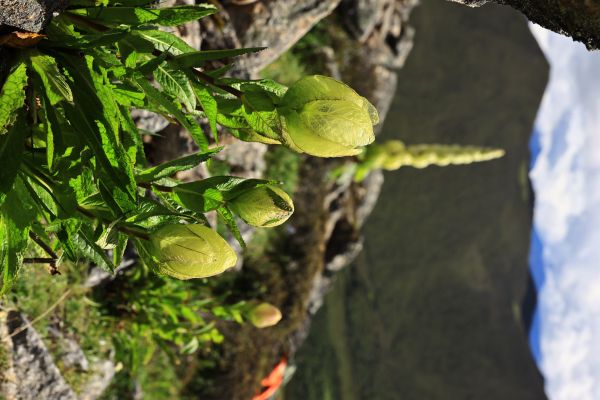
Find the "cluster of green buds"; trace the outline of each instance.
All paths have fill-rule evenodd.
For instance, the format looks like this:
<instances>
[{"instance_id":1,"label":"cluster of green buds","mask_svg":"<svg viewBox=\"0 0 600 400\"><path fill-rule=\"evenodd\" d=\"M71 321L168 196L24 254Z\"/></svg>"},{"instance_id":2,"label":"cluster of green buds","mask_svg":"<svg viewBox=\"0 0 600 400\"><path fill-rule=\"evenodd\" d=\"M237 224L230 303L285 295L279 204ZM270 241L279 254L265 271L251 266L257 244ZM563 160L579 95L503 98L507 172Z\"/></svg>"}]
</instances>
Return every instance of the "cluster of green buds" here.
<instances>
[{"instance_id":1,"label":"cluster of green buds","mask_svg":"<svg viewBox=\"0 0 600 400\"><path fill-rule=\"evenodd\" d=\"M283 125L281 141L285 145L295 151L321 157L336 157L356 155L362 153L362 148L374 141L373 125L377 124L379 120L377 110L368 100L358 94L351 88L343 83L328 77L316 75L302 78L289 88L283 97L278 109Z\"/></svg>"},{"instance_id":2,"label":"cluster of green buds","mask_svg":"<svg viewBox=\"0 0 600 400\"><path fill-rule=\"evenodd\" d=\"M272 227L282 224L293 214L294 206L290 196L276 185L257 180L246 180L234 177L215 177L195 182L181 184L173 188L174 198L186 208L202 213L215 210L225 215L229 212L236 214L249 225L260 227ZM197 224L173 224L162 227L149 236L150 245L148 249L154 265L159 272L180 279L204 278L222 273L236 264L237 257L234 251L222 237L208 226Z\"/></svg>"},{"instance_id":3,"label":"cluster of green buds","mask_svg":"<svg viewBox=\"0 0 600 400\"><path fill-rule=\"evenodd\" d=\"M503 149L469 146L433 144L406 145L398 140L391 140L380 145L376 144L369 146L356 170L355 179L359 181L363 179L369 171L376 169L395 170L405 166L417 168L423 168L434 165L442 166L468 164L496 159L502 157L505 153Z\"/></svg>"}]
</instances>

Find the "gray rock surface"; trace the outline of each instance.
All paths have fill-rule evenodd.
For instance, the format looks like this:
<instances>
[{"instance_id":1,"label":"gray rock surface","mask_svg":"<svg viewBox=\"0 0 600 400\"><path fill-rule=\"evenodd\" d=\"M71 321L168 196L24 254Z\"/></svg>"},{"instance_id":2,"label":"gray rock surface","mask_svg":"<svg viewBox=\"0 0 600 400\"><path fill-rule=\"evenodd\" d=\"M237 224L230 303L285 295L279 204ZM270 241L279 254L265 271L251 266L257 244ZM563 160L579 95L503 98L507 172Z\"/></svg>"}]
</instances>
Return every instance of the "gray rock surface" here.
<instances>
[{"instance_id":1,"label":"gray rock surface","mask_svg":"<svg viewBox=\"0 0 600 400\"><path fill-rule=\"evenodd\" d=\"M60 351L58 357L62 363L62 366L67 369L74 369L81 372L89 371L89 363L84 353L76 340L66 335L59 329L53 326L52 326L47 329L49 334L60 346Z\"/></svg>"},{"instance_id":2,"label":"gray rock surface","mask_svg":"<svg viewBox=\"0 0 600 400\"><path fill-rule=\"evenodd\" d=\"M203 30L204 39L202 48L245 47L267 47L267 49L257 54L248 56L238 62L237 68L241 71L246 71L253 75L273 61L292 46L318 22L332 12L341 0L279 0L267 2L258 1L243 5L238 2L228 2L219 14L217 22L206 19L202 20L202 24L207 24ZM233 30L228 23L232 24Z\"/></svg>"},{"instance_id":3,"label":"gray rock surface","mask_svg":"<svg viewBox=\"0 0 600 400\"><path fill-rule=\"evenodd\" d=\"M52 16L52 13L65 7L68 1L64 0L0 0L0 28L10 27L32 32L39 32L43 30L49 22Z\"/></svg>"},{"instance_id":4,"label":"gray rock surface","mask_svg":"<svg viewBox=\"0 0 600 400\"><path fill-rule=\"evenodd\" d=\"M408 24L408 19L411 11L418 4L418 0L344 0L338 11L338 15L348 31L360 45L348 46L347 53L337 57L342 60L350 59L349 65L341 65L342 79L373 103L379 112L380 120L384 120L394 95L397 81L396 70L403 66L412 49L414 36L414 31ZM382 124L375 129L380 130Z\"/></svg>"},{"instance_id":5,"label":"gray rock surface","mask_svg":"<svg viewBox=\"0 0 600 400\"><path fill-rule=\"evenodd\" d=\"M79 400L94 400L100 397L110 384L116 372L115 365L111 360L103 360L92 365L93 374L79 393Z\"/></svg>"},{"instance_id":6,"label":"gray rock surface","mask_svg":"<svg viewBox=\"0 0 600 400\"><path fill-rule=\"evenodd\" d=\"M600 49L600 6L597 0L576 1L554 0L491 0L491 2L510 6L521 12L531 21L553 31L570 37L585 44L587 48L591 50ZM487 0L450 0L472 7L480 6L488 2Z\"/></svg>"},{"instance_id":7,"label":"gray rock surface","mask_svg":"<svg viewBox=\"0 0 600 400\"><path fill-rule=\"evenodd\" d=\"M386 19L385 15L391 7L393 7L394 0L388 0L384 1L378 0L343 0L341 4L341 10L344 16L344 20L347 28L359 41L363 42L371 35L377 24Z\"/></svg>"},{"instance_id":8,"label":"gray rock surface","mask_svg":"<svg viewBox=\"0 0 600 400\"><path fill-rule=\"evenodd\" d=\"M7 398L21 400L55 399L60 400L77 400L76 395L65 381L60 373L47 349L38 333L32 327L28 326L28 319L16 310L9 310L0 314L0 333L2 340L8 351L10 365L7 378L8 383L3 390Z\"/></svg>"}]
</instances>

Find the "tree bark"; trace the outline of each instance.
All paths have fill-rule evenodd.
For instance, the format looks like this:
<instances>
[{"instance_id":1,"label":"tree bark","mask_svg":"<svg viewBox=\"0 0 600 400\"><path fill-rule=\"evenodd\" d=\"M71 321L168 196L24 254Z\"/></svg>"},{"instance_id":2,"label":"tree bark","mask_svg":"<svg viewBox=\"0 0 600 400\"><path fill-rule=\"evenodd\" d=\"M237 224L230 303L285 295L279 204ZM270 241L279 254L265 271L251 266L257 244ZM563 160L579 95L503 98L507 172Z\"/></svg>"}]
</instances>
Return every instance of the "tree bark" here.
<instances>
[{"instance_id":1,"label":"tree bark","mask_svg":"<svg viewBox=\"0 0 600 400\"><path fill-rule=\"evenodd\" d=\"M510 6L522 12L531 21L553 31L570 37L585 44L588 49L593 50L600 48L600 0L490 0L496 3ZM452 0L472 7L479 6L487 2L487 0Z\"/></svg>"}]
</instances>

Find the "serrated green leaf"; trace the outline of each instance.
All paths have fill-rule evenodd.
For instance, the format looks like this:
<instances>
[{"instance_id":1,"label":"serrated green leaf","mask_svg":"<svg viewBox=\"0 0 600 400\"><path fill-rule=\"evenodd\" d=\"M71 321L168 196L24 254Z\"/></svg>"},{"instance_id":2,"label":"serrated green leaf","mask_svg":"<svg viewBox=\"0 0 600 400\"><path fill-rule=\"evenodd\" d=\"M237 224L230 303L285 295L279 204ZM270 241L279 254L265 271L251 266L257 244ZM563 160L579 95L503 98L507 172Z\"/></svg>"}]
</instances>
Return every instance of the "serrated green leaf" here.
<instances>
[{"instance_id":1,"label":"serrated green leaf","mask_svg":"<svg viewBox=\"0 0 600 400\"><path fill-rule=\"evenodd\" d=\"M52 106L63 100L71 102L73 101L73 95L66 79L59 69L55 59L53 57L36 52L33 52L29 59L34 70L42 82L46 95Z\"/></svg>"},{"instance_id":2,"label":"serrated green leaf","mask_svg":"<svg viewBox=\"0 0 600 400\"><path fill-rule=\"evenodd\" d=\"M91 169L87 167L83 167L80 173L73 177L69 179L68 184L73 190L77 203L81 203L85 199L93 194L98 190L94 184L94 177L93 173Z\"/></svg>"},{"instance_id":3,"label":"serrated green leaf","mask_svg":"<svg viewBox=\"0 0 600 400\"><path fill-rule=\"evenodd\" d=\"M137 183L146 183L155 181L172 175L178 172L190 169L195 167L206 161L221 150L220 148L210 150L207 152L194 154L186 156L170 161L164 163L154 167L149 168L137 174L136 179Z\"/></svg>"},{"instance_id":4,"label":"serrated green leaf","mask_svg":"<svg viewBox=\"0 0 600 400\"><path fill-rule=\"evenodd\" d=\"M265 47L258 47L256 48L226 49L224 50L207 50L191 52L179 55L174 57L174 61L180 66L185 68L202 66L205 62L240 56L246 54L259 52L265 49Z\"/></svg>"},{"instance_id":5,"label":"serrated green leaf","mask_svg":"<svg viewBox=\"0 0 600 400\"><path fill-rule=\"evenodd\" d=\"M192 80L192 85L197 98L200 103L205 114L207 119L208 119L210 128L214 138L216 142L218 138L217 128L218 108L217 101L208 88L202 85L196 81Z\"/></svg>"},{"instance_id":6,"label":"serrated green leaf","mask_svg":"<svg viewBox=\"0 0 600 400\"><path fill-rule=\"evenodd\" d=\"M25 91L27 84L27 68L25 62L20 62L10 72L0 92L0 135L5 134L10 126L15 122L17 111L24 106L26 96Z\"/></svg>"},{"instance_id":7,"label":"serrated green leaf","mask_svg":"<svg viewBox=\"0 0 600 400\"><path fill-rule=\"evenodd\" d=\"M133 31L131 34L146 40L151 43L152 43L155 49L161 52L168 52L172 55L177 55L197 51L193 47L189 46L185 41L171 33L159 30L146 29Z\"/></svg>"},{"instance_id":8,"label":"serrated green leaf","mask_svg":"<svg viewBox=\"0 0 600 400\"><path fill-rule=\"evenodd\" d=\"M27 191L20 180L18 180L4 203L0 209L0 272L2 275L2 287L0 290L0 295L4 293L8 290L19 270L22 264L25 250L27 246L30 227L34 220L35 216L35 212L29 198Z\"/></svg>"},{"instance_id":9,"label":"serrated green leaf","mask_svg":"<svg viewBox=\"0 0 600 400\"><path fill-rule=\"evenodd\" d=\"M177 224L183 219L196 223L203 223L207 224L206 218L202 215L191 214L189 210L186 210L181 207L175 208L170 205L168 200L163 199L164 203L146 198L141 198L138 209L126 219L126 223L134 223L137 225L150 230L154 230L165 224Z\"/></svg>"},{"instance_id":10,"label":"serrated green leaf","mask_svg":"<svg viewBox=\"0 0 600 400\"><path fill-rule=\"evenodd\" d=\"M218 123L226 127L248 131L243 133L249 138L242 138L242 140L257 141L268 143L279 143L282 131L282 125L280 117L271 94L257 86L251 85L249 86L243 86L243 94L241 100L235 99L230 99L219 102L219 108ZM258 137L252 138L256 134L265 138L263 141Z\"/></svg>"},{"instance_id":11,"label":"serrated green leaf","mask_svg":"<svg viewBox=\"0 0 600 400\"><path fill-rule=\"evenodd\" d=\"M68 11L74 14L88 17L96 22L114 25L122 24L134 26L148 24L153 24L163 26L176 26L214 14L219 10L215 7L207 4L198 4L200 5L180 6L165 8L120 7L98 7L78 9Z\"/></svg>"},{"instance_id":12,"label":"serrated green leaf","mask_svg":"<svg viewBox=\"0 0 600 400\"><path fill-rule=\"evenodd\" d=\"M288 89L287 87L279 83L269 79L262 79L249 82L243 82L241 86L243 87L254 86L259 87L269 93L275 95L277 99L281 99L284 96Z\"/></svg>"},{"instance_id":13,"label":"serrated green leaf","mask_svg":"<svg viewBox=\"0 0 600 400\"><path fill-rule=\"evenodd\" d=\"M123 131L122 139L123 145L129 157L135 164L143 167L147 163L144 150L144 145L139 131L135 123L131 117L130 110L122 106L120 109L121 126Z\"/></svg>"},{"instance_id":14,"label":"serrated green leaf","mask_svg":"<svg viewBox=\"0 0 600 400\"><path fill-rule=\"evenodd\" d=\"M246 248L246 244L240 232L236 222L234 214L226 207L222 207L217 210L218 214L220 215L235 238L242 247L242 248Z\"/></svg>"},{"instance_id":15,"label":"serrated green leaf","mask_svg":"<svg viewBox=\"0 0 600 400\"><path fill-rule=\"evenodd\" d=\"M50 102L46 95L41 95L40 98L41 106L40 113L42 121L42 125L44 132L46 135L46 147L47 165L49 170L52 171L55 155L55 139L54 130L58 127L56 121L56 117L54 113L53 107L50 106Z\"/></svg>"},{"instance_id":16,"label":"serrated green leaf","mask_svg":"<svg viewBox=\"0 0 600 400\"><path fill-rule=\"evenodd\" d=\"M94 70L92 59L88 56L81 60L71 57L64 56L62 64L68 69L69 75L74 79L73 90L75 105L64 103L64 107L71 123L75 125L86 142L92 150L97 162L97 175L101 191L105 197L108 204L112 205L117 216L136 207L137 190L133 173L133 165L121 143L119 135L120 124L119 109L106 82L106 76Z\"/></svg>"},{"instance_id":17,"label":"serrated green leaf","mask_svg":"<svg viewBox=\"0 0 600 400\"><path fill-rule=\"evenodd\" d=\"M118 234L117 243L115 248L113 250L113 265L118 266L121 264L127 245L129 239L126 235L119 233Z\"/></svg>"},{"instance_id":18,"label":"serrated green leaf","mask_svg":"<svg viewBox=\"0 0 600 400\"><path fill-rule=\"evenodd\" d=\"M2 163L0 170L0 206L4 203L6 197L12 190L14 181L20 166L23 152L25 139L28 129L25 123L23 112L18 112L16 123L10 127L7 135L0 135L0 159Z\"/></svg>"},{"instance_id":19,"label":"serrated green leaf","mask_svg":"<svg viewBox=\"0 0 600 400\"><path fill-rule=\"evenodd\" d=\"M150 84L143 76L138 75L134 77L135 81L146 95L148 100L163 108L170 114L187 130L203 152L208 151L208 143L201 128L192 118L187 116L167 97L157 89Z\"/></svg>"},{"instance_id":20,"label":"serrated green leaf","mask_svg":"<svg viewBox=\"0 0 600 400\"><path fill-rule=\"evenodd\" d=\"M154 76L157 81L165 92L178 99L186 108L190 112L196 108L196 98L189 79L183 71L174 68L168 63L166 62L159 65L154 72Z\"/></svg>"},{"instance_id":21,"label":"serrated green leaf","mask_svg":"<svg viewBox=\"0 0 600 400\"><path fill-rule=\"evenodd\" d=\"M127 85L120 84L110 88L115 99L120 105L130 107L143 107L144 103L145 94Z\"/></svg>"},{"instance_id":22,"label":"serrated green leaf","mask_svg":"<svg viewBox=\"0 0 600 400\"><path fill-rule=\"evenodd\" d=\"M78 233L74 234L71 238L71 242L79 255L92 262L97 266L108 272L113 272L115 267L105 251L99 246L94 241L91 227L87 227L83 225Z\"/></svg>"}]
</instances>

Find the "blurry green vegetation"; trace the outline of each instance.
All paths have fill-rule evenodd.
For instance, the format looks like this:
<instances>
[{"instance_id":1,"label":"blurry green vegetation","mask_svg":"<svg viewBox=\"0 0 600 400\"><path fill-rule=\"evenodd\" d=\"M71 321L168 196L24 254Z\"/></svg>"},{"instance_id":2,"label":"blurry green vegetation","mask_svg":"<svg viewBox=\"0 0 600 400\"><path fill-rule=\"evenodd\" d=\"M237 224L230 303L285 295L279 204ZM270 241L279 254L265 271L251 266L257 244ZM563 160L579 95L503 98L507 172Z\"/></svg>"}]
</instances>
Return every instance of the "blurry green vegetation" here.
<instances>
[{"instance_id":1,"label":"blurry green vegetation","mask_svg":"<svg viewBox=\"0 0 600 400\"><path fill-rule=\"evenodd\" d=\"M298 56L291 51L287 51L273 63L261 71L261 75L263 78L272 79L285 85L289 85L295 82L304 76L308 75L305 67Z\"/></svg>"},{"instance_id":2,"label":"blurry green vegetation","mask_svg":"<svg viewBox=\"0 0 600 400\"><path fill-rule=\"evenodd\" d=\"M87 358L91 360L107 358L111 349L109 333L111 329L110 322L103 318L97 304L87 297L87 289L83 286L85 275L81 268L65 262L63 274L51 276L43 267L36 265L30 265L22 270L22 279L17 280L14 288L4 300L5 307L15 307L26 314L30 321L47 312L51 306L56 305L46 316L37 320L34 326L41 336L66 380L73 388L77 392L85 382L88 374L72 369L64 368L61 361L62 350L58 341L48 333L51 326L60 330L64 335L76 339Z\"/></svg>"},{"instance_id":3,"label":"blurry green vegetation","mask_svg":"<svg viewBox=\"0 0 600 400\"><path fill-rule=\"evenodd\" d=\"M4 307L16 307L27 315L30 320L44 313L68 291L68 296L57 304L45 317L38 320L34 326L43 338L57 365L66 379L77 393L85 383L90 374L63 367L61 360L62 351L59 341L47 332L51 326L59 330L65 335L77 340L89 361L109 359L113 352L115 362L120 369L108 390L103 395L102 399L124 399L133 398L135 391L141 391L147 399L177 398L184 383L185 371L184 367L200 353L205 357L204 363L214 363L219 357L210 350L224 339L211 321L216 316L221 319L241 321L237 304L228 304L223 297L217 299L211 296L211 287L204 281L179 281L152 274L142 268L134 268L121 273L108 285L101 285L92 290L83 286L87 275L84 266L71 266L60 275L51 276L42 268L31 266L23 269L23 279L19 279L9 298L5 300Z\"/></svg>"},{"instance_id":4,"label":"blurry green vegetation","mask_svg":"<svg viewBox=\"0 0 600 400\"><path fill-rule=\"evenodd\" d=\"M282 189L289 193L294 193L298 183L298 176L300 165L302 161L302 157L298 154L282 146L270 146L266 154L265 159L267 166L264 176L265 179L270 179L282 182Z\"/></svg>"},{"instance_id":5,"label":"blurry green vegetation","mask_svg":"<svg viewBox=\"0 0 600 400\"><path fill-rule=\"evenodd\" d=\"M8 353L3 342L1 342L0 345L0 387L1 385L2 387L6 380L5 371L7 371L9 367ZM0 395L0 399L3 399L4 397L1 393Z\"/></svg>"}]
</instances>

